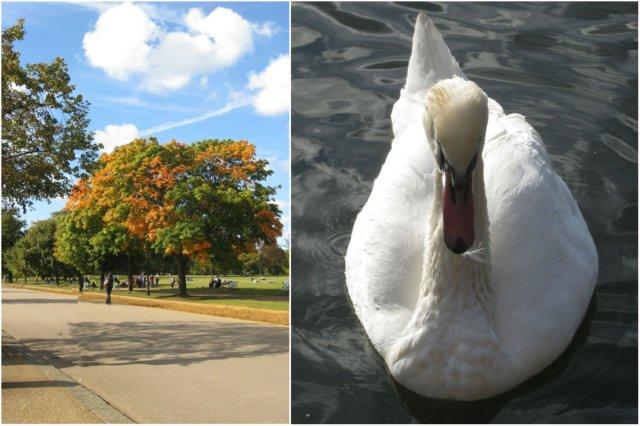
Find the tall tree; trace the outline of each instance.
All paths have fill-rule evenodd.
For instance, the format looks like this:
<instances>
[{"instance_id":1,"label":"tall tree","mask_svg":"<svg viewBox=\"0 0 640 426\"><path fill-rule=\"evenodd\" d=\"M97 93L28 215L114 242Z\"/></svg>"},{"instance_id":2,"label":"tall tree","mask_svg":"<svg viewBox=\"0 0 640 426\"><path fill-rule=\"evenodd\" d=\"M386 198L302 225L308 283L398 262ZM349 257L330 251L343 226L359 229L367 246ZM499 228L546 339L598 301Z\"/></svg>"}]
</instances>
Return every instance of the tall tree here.
<instances>
[{"instance_id":1,"label":"tall tree","mask_svg":"<svg viewBox=\"0 0 640 426\"><path fill-rule=\"evenodd\" d=\"M174 257L178 265L180 294L186 295L186 271L190 261L205 263L227 257L236 259L239 254L260 244L273 244L283 228L279 220L279 211L272 199L276 189L263 184L271 172L267 168L267 162L256 158L254 146L244 141L225 141L209 140L188 145L173 141L166 144L159 144L155 138L136 140L100 157L96 171L90 178L81 180L72 191L67 209L104 208L102 216L104 227L121 227L125 250L154 251L161 255Z\"/></svg>"},{"instance_id":2,"label":"tall tree","mask_svg":"<svg viewBox=\"0 0 640 426\"><path fill-rule=\"evenodd\" d=\"M14 246L17 241L24 235L23 229L25 225L24 221L20 219L19 214L16 208L7 207L9 208L2 208L1 222L2 246L2 274L7 276L9 282L13 282L13 274L6 264L5 253Z\"/></svg>"},{"instance_id":3,"label":"tall tree","mask_svg":"<svg viewBox=\"0 0 640 426\"><path fill-rule=\"evenodd\" d=\"M92 133L87 132L89 103L79 94L74 94L75 86L71 84L67 66L60 56L49 62L20 65L20 53L14 49L14 42L24 39L24 20L19 20L16 24L2 31L2 73L1 78L2 100L2 190L4 203L26 209L34 200L66 195L75 178L85 176L96 158L100 146L94 143Z\"/></svg>"},{"instance_id":4,"label":"tall tree","mask_svg":"<svg viewBox=\"0 0 640 426\"><path fill-rule=\"evenodd\" d=\"M266 167L268 162L256 158L254 146L245 141L231 141L205 140L191 145L173 144L167 148L188 153L181 158L192 160L181 164L185 171L177 175L174 183L162 198L163 204L168 207L162 224L155 232L154 248L168 254L174 254L178 261L180 294L186 294L186 268L189 258L204 263L212 256L214 260L227 257L236 259L240 253L253 249L258 244L273 244L282 231L282 225L279 219L280 211L272 199L275 193L275 188L264 185L264 181L272 172ZM168 160L181 157L171 154Z\"/></svg>"},{"instance_id":5,"label":"tall tree","mask_svg":"<svg viewBox=\"0 0 640 426\"><path fill-rule=\"evenodd\" d=\"M34 271L29 263L27 245L23 243L19 240L14 246L3 252L3 259L5 260L7 268L13 276L20 276L24 278L25 284L28 276L36 275Z\"/></svg>"},{"instance_id":6,"label":"tall tree","mask_svg":"<svg viewBox=\"0 0 640 426\"><path fill-rule=\"evenodd\" d=\"M260 248L260 262L263 272L265 271L272 275L279 275L284 273L288 268L288 255L283 249L276 245L266 245Z\"/></svg>"},{"instance_id":7,"label":"tall tree","mask_svg":"<svg viewBox=\"0 0 640 426\"><path fill-rule=\"evenodd\" d=\"M28 229L25 234L14 246L8 253L11 260L8 265L11 269L12 265L18 274L30 273L40 277L54 277L57 285L61 276L73 273L73 270L68 265L61 262L54 256L54 251L56 227L56 218L50 218L50 219L34 222Z\"/></svg>"}]
</instances>

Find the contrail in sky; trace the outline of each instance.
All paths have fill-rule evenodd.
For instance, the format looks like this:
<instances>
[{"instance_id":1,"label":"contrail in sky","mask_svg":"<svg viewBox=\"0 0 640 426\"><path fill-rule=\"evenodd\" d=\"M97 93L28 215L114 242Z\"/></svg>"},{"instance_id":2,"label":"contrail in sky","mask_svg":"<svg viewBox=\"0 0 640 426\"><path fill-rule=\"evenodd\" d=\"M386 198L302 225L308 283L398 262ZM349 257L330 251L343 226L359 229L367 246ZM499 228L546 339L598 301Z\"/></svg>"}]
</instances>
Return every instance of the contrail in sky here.
<instances>
[{"instance_id":1,"label":"contrail in sky","mask_svg":"<svg viewBox=\"0 0 640 426\"><path fill-rule=\"evenodd\" d=\"M244 107L251 104L253 101L253 97L242 97L242 98L231 101L219 109L209 111L203 114L190 118L172 122L166 122L140 131L140 136L147 136L153 134L159 133L166 130L191 124L206 120L212 117L223 115L236 109Z\"/></svg>"}]
</instances>

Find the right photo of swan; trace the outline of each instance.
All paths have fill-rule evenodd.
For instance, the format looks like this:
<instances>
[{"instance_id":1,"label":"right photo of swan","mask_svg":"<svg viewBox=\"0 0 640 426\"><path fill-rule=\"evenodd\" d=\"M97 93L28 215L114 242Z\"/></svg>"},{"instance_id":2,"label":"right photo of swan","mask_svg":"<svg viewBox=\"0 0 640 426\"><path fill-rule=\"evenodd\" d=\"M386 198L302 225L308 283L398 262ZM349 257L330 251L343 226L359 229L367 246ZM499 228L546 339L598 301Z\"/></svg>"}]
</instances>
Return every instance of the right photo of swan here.
<instances>
[{"instance_id":1,"label":"right photo of swan","mask_svg":"<svg viewBox=\"0 0 640 426\"><path fill-rule=\"evenodd\" d=\"M637 3L292 3L292 276L292 423L637 423L637 362L637 137Z\"/></svg>"}]
</instances>

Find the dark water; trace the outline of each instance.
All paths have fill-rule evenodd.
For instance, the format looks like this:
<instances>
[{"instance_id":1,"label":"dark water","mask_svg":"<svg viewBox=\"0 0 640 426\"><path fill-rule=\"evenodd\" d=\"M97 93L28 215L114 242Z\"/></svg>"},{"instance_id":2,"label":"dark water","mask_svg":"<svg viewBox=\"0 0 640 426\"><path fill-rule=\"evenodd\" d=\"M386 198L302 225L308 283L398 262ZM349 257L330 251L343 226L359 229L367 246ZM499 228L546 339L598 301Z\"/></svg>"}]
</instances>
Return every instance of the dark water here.
<instances>
[{"instance_id":1,"label":"dark water","mask_svg":"<svg viewBox=\"0 0 640 426\"><path fill-rule=\"evenodd\" d=\"M329 4L295 3L292 8L293 86L293 292L292 393L294 422L412 422L416 421L503 422L637 422L637 4L618 4L508 3L495 4L465 3L434 4L422 3L384 4L351 3ZM413 24L419 9L427 9L466 74L502 105L507 113L523 113L544 138L557 170L564 178L578 202L597 245L600 261L599 282L588 315L569 350L539 377L504 396L484 403L454 404L422 399L395 386L370 344L349 303L344 282L344 257L355 217L365 202L390 146L392 137L389 115L405 78Z\"/></svg>"}]
</instances>

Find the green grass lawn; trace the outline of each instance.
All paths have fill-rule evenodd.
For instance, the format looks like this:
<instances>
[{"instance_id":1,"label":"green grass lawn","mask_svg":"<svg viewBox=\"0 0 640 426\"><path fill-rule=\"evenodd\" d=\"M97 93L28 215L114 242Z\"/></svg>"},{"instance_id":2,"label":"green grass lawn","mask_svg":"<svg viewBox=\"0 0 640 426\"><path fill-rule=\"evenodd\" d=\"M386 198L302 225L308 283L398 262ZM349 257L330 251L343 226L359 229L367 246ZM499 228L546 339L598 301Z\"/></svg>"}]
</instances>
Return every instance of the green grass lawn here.
<instances>
[{"instance_id":1,"label":"green grass lawn","mask_svg":"<svg viewBox=\"0 0 640 426\"><path fill-rule=\"evenodd\" d=\"M127 288L114 288L113 295L121 295L145 298L153 298L204 303L211 303L224 305L285 311L289 311L289 293L279 290L288 276L274 276L255 277L256 283L250 277L236 276L221 277L222 279L238 281L238 286L234 289L221 288L217 289L207 287L211 276L188 276L187 282L188 297L178 296L177 283L175 288L171 288L169 284L171 277L177 278L177 276L161 276L160 286L151 289L151 296L147 296L146 289L134 288L133 292L129 293ZM41 281L36 284L34 278L29 278L27 284L55 288L56 284L45 284ZM65 288L76 289L77 285L61 281L59 288ZM100 276L90 275L89 279L98 285ZM126 275L117 275L121 282L126 282ZM24 283L24 279L17 279L13 281L17 284ZM100 292L100 289L88 289L85 291Z\"/></svg>"}]
</instances>

